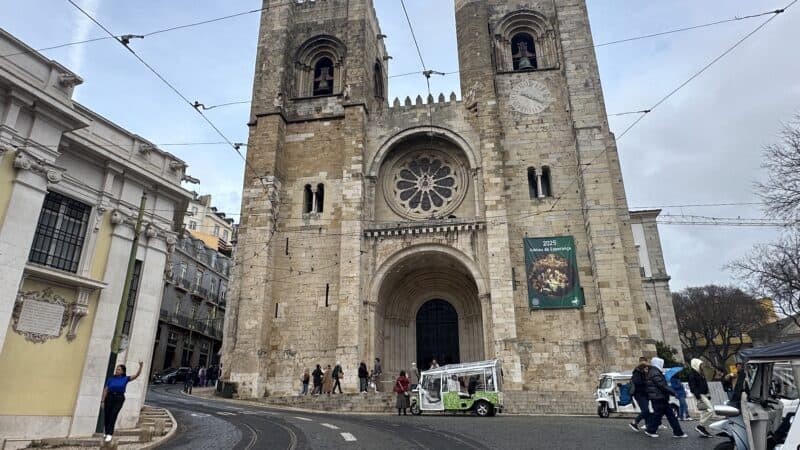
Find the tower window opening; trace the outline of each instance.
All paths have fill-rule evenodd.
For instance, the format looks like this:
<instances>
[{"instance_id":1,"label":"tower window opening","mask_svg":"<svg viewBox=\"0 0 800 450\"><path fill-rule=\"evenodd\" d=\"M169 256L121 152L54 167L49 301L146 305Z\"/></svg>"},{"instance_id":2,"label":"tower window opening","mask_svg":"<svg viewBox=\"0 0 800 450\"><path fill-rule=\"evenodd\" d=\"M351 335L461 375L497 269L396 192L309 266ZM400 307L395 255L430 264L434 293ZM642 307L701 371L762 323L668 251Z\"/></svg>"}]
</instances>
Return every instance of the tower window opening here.
<instances>
[{"instance_id":1,"label":"tower window opening","mask_svg":"<svg viewBox=\"0 0 800 450\"><path fill-rule=\"evenodd\" d=\"M541 197L552 197L551 176L550 168L546 166L542 168L541 183Z\"/></svg>"},{"instance_id":2,"label":"tower window opening","mask_svg":"<svg viewBox=\"0 0 800 450\"><path fill-rule=\"evenodd\" d=\"M380 100L384 100L385 98L384 90L383 73L382 65L378 62L376 62L374 68L374 94L376 98Z\"/></svg>"},{"instance_id":3,"label":"tower window opening","mask_svg":"<svg viewBox=\"0 0 800 450\"><path fill-rule=\"evenodd\" d=\"M535 168L528 168L527 175L528 173L528 179L529 195L531 199L535 199L539 197L539 193L537 172Z\"/></svg>"},{"instance_id":4,"label":"tower window opening","mask_svg":"<svg viewBox=\"0 0 800 450\"><path fill-rule=\"evenodd\" d=\"M325 191L324 184L317 184L316 192L314 193L315 197L315 212L320 213L324 212L324 201Z\"/></svg>"},{"instance_id":5,"label":"tower window opening","mask_svg":"<svg viewBox=\"0 0 800 450\"><path fill-rule=\"evenodd\" d=\"M519 71L532 70L538 68L536 49L533 37L529 34L525 33L519 33L512 38L511 47L513 62L513 71Z\"/></svg>"},{"instance_id":6,"label":"tower window opening","mask_svg":"<svg viewBox=\"0 0 800 450\"><path fill-rule=\"evenodd\" d=\"M313 212L313 204L314 196L311 185L307 185L304 187L303 210L304 213L309 213Z\"/></svg>"},{"instance_id":7,"label":"tower window opening","mask_svg":"<svg viewBox=\"0 0 800 450\"><path fill-rule=\"evenodd\" d=\"M321 96L333 94L334 86L334 65L330 58L324 57L317 61L314 67L313 96Z\"/></svg>"}]
</instances>

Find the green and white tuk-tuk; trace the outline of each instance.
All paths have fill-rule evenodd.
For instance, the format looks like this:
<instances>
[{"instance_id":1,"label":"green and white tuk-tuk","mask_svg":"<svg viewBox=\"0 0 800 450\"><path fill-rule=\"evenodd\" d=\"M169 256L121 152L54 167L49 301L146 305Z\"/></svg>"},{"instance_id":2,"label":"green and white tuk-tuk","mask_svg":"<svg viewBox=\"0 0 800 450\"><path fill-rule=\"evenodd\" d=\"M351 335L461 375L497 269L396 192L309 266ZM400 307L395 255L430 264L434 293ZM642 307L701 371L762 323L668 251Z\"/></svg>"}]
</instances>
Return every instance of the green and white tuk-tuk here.
<instances>
[{"instance_id":1,"label":"green and white tuk-tuk","mask_svg":"<svg viewBox=\"0 0 800 450\"><path fill-rule=\"evenodd\" d=\"M418 416L424 412L474 412L481 417L492 416L503 411L502 380L502 372L501 363L497 360L448 365L422 372L420 378L420 383L411 395L411 413Z\"/></svg>"}]
</instances>

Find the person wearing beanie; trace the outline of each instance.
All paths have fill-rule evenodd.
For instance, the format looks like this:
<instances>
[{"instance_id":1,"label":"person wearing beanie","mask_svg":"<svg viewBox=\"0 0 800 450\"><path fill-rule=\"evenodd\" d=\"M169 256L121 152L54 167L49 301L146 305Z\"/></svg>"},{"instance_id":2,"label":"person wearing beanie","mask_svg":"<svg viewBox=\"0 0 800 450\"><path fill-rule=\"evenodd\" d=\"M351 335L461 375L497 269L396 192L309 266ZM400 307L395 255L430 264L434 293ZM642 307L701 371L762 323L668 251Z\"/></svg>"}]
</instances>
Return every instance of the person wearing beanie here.
<instances>
[{"instance_id":1,"label":"person wearing beanie","mask_svg":"<svg viewBox=\"0 0 800 450\"><path fill-rule=\"evenodd\" d=\"M696 358L691 360L690 364L692 369L688 375L688 379L690 390L697 400L699 409L705 407L701 412L699 424L694 428L702 437L711 438L712 436L706 427L709 425L714 415L714 410L713 405L710 399L710 393L708 383L703 371L703 361Z\"/></svg>"},{"instance_id":2,"label":"person wearing beanie","mask_svg":"<svg viewBox=\"0 0 800 450\"><path fill-rule=\"evenodd\" d=\"M663 417L666 416L669 423L673 431L673 437L680 438L688 437L681 428L676 416L670 407L669 402L669 396L677 396L675 392L669 386L663 373L664 360L655 356L651 361L647 376L647 392L653 408L653 413L650 417L645 433L649 436L654 438L658 437L657 431Z\"/></svg>"}]
</instances>

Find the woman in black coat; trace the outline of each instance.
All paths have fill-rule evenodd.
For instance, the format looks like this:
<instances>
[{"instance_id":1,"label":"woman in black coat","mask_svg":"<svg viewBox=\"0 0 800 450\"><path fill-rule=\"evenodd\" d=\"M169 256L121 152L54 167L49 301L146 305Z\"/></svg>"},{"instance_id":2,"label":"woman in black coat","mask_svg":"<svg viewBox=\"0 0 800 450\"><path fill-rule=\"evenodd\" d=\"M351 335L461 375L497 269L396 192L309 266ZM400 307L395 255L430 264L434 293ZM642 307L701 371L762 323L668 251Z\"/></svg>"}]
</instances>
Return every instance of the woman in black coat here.
<instances>
[{"instance_id":1,"label":"woman in black coat","mask_svg":"<svg viewBox=\"0 0 800 450\"><path fill-rule=\"evenodd\" d=\"M361 362L358 369L359 385L360 392L366 393L368 389L368 381L369 373L366 364L363 362Z\"/></svg>"},{"instance_id":2,"label":"woman in black coat","mask_svg":"<svg viewBox=\"0 0 800 450\"><path fill-rule=\"evenodd\" d=\"M315 369L312 373L313 381L314 389L313 387L312 395L318 395L322 393L322 381L323 373L320 365L317 364Z\"/></svg>"}]
</instances>

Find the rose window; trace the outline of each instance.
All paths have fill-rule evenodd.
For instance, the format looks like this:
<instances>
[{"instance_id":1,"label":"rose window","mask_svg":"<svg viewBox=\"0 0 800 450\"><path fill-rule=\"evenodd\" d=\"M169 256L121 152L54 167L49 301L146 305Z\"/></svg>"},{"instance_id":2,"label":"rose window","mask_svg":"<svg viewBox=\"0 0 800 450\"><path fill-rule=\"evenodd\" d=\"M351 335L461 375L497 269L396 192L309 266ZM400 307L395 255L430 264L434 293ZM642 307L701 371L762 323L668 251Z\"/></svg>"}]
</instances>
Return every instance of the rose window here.
<instances>
[{"instance_id":1,"label":"rose window","mask_svg":"<svg viewBox=\"0 0 800 450\"><path fill-rule=\"evenodd\" d=\"M388 202L394 211L403 216L418 219L441 218L455 210L463 199L465 193L466 175L462 167L447 155L437 151L426 151L404 156L395 160L388 179L383 183Z\"/></svg>"}]
</instances>

